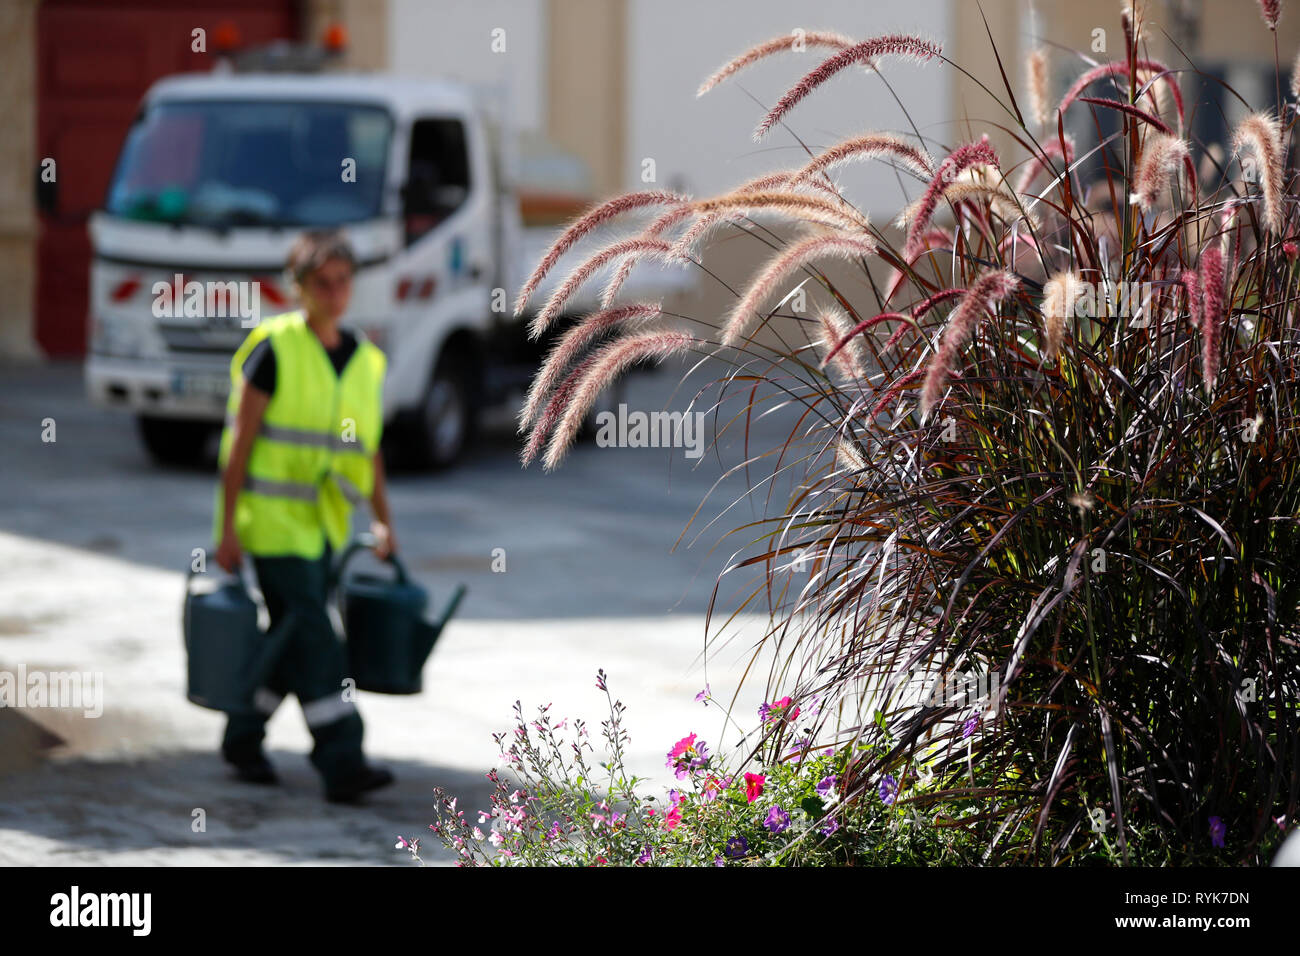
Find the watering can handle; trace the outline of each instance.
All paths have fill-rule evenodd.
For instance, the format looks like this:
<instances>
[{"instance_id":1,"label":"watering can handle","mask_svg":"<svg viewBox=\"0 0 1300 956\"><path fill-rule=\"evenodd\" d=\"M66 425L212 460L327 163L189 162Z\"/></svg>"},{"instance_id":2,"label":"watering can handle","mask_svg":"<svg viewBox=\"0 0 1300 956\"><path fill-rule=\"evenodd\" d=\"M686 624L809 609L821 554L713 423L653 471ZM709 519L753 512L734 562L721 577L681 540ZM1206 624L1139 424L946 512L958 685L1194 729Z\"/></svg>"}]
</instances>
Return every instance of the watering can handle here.
<instances>
[{"instance_id":1,"label":"watering can handle","mask_svg":"<svg viewBox=\"0 0 1300 956\"><path fill-rule=\"evenodd\" d=\"M334 590L342 579L346 565L357 552L373 548L376 543L375 537L368 533L362 533L349 543L341 554L330 575L329 590ZM405 566L394 552L390 552L385 560L395 568L398 583L404 585L408 583L409 579Z\"/></svg>"}]
</instances>

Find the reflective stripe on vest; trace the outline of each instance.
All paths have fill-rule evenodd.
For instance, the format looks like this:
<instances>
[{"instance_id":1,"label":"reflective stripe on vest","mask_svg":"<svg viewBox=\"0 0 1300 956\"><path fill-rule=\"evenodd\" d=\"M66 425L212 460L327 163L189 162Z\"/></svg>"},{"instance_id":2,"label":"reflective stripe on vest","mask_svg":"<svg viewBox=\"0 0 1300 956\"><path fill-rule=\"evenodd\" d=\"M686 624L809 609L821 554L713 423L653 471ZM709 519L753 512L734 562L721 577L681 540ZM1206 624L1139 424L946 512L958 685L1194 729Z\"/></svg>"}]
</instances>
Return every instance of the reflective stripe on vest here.
<instances>
[{"instance_id":1,"label":"reflective stripe on vest","mask_svg":"<svg viewBox=\"0 0 1300 956\"><path fill-rule=\"evenodd\" d=\"M327 448L334 451L348 452L352 451L363 453L364 449L359 441L328 433L269 424L263 421L258 432L259 436L274 441L311 447ZM232 427L235 423L234 418L226 417L225 427Z\"/></svg>"}]
</instances>

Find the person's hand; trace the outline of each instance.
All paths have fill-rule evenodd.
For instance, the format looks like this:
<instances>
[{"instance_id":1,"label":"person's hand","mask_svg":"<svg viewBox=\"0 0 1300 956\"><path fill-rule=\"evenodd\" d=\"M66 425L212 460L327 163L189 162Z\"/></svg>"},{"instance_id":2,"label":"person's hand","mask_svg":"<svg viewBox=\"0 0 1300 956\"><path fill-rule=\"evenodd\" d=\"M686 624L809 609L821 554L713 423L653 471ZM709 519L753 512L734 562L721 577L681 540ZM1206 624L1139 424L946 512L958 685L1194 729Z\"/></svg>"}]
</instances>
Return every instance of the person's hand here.
<instances>
[{"instance_id":1,"label":"person's hand","mask_svg":"<svg viewBox=\"0 0 1300 956\"><path fill-rule=\"evenodd\" d=\"M372 521L370 529L375 539L375 544L372 551L378 559L384 560L397 551L397 544L393 533L389 525L379 521Z\"/></svg>"},{"instance_id":2,"label":"person's hand","mask_svg":"<svg viewBox=\"0 0 1300 956\"><path fill-rule=\"evenodd\" d=\"M236 574L242 562L242 552L237 535L230 531L225 531L222 536L217 552L216 559L219 566L227 572L232 574Z\"/></svg>"}]
</instances>

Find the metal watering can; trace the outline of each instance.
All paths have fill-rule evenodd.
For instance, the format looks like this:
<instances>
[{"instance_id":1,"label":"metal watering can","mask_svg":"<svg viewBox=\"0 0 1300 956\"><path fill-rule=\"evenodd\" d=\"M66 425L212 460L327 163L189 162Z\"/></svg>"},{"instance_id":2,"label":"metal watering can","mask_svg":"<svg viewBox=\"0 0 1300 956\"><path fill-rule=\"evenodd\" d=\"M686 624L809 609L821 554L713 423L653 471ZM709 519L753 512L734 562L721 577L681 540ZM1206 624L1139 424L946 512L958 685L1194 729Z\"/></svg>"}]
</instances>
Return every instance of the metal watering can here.
<instances>
[{"instance_id":1,"label":"metal watering can","mask_svg":"<svg viewBox=\"0 0 1300 956\"><path fill-rule=\"evenodd\" d=\"M350 673L358 689L379 693L405 695L421 693L423 667L444 627L455 612L466 591L465 585L458 585L436 622L430 623L423 617L429 601L429 593L410 578L403 564L394 553L386 559L395 571L394 579L366 573L344 575L345 566L355 553L374 547L373 536L361 535L343 551L331 576L331 587L336 590L347 645Z\"/></svg>"},{"instance_id":2,"label":"metal watering can","mask_svg":"<svg viewBox=\"0 0 1300 956\"><path fill-rule=\"evenodd\" d=\"M194 593L192 586L195 572L191 566L187 579L182 623L187 659L187 699L200 706L229 713L253 712L252 694L269 676L296 621L292 611L274 628L264 633L258 625L258 609L241 576L231 576L210 593Z\"/></svg>"}]
</instances>

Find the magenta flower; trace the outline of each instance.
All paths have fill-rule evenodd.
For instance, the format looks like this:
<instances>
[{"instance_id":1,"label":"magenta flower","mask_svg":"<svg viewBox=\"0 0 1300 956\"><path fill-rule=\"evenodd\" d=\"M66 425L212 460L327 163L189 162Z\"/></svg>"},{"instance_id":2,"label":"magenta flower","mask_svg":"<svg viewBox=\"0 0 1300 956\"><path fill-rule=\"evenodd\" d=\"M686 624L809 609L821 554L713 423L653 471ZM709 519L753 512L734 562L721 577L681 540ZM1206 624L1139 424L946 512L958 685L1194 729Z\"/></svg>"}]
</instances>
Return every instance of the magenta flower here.
<instances>
[{"instance_id":1,"label":"magenta flower","mask_svg":"<svg viewBox=\"0 0 1300 956\"><path fill-rule=\"evenodd\" d=\"M764 827L774 834L779 834L788 828L790 824L790 818L788 813L778 806L773 805L769 810L763 823Z\"/></svg>"},{"instance_id":2,"label":"magenta flower","mask_svg":"<svg viewBox=\"0 0 1300 956\"><path fill-rule=\"evenodd\" d=\"M782 720L795 721L799 715L800 707L791 705L791 699L788 695L772 703L762 703L758 712L760 717L764 722Z\"/></svg>"},{"instance_id":3,"label":"magenta flower","mask_svg":"<svg viewBox=\"0 0 1300 956\"><path fill-rule=\"evenodd\" d=\"M682 815L680 805L674 807L664 816L663 823L664 828L670 831L674 830L681 822Z\"/></svg>"},{"instance_id":4,"label":"magenta flower","mask_svg":"<svg viewBox=\"0 0 1300 956\"><path fill-rule=\"evenodd\" d=\"M598 669L596 685L598 690L605 691L607 690L606 683L606 675L603 669Z\"/></svg>"},{"instance_id":5,"label":"magenta flower","mask_svg":"<svg viewBox=\"0 0 1300 956\"><path fill-rule=\"evenodd\" d=\"M708 752L704 741L696 741L696 734L692 734L678 741L667 755L666 766L674 771L678 780L685 780L708 764Z\"/></svg>"},{"instance_id":6,"label":"magenta flower","mask_svg":"<svg viewBox=\"0 0 1300 956\"><path fill-rule=\"evenodd\" d=\"M752 803L762 794L766 779L764 775L758 775L747 772L744 777L746 788L746 798L748 803Z\"/></svg>"}]
</instances>

